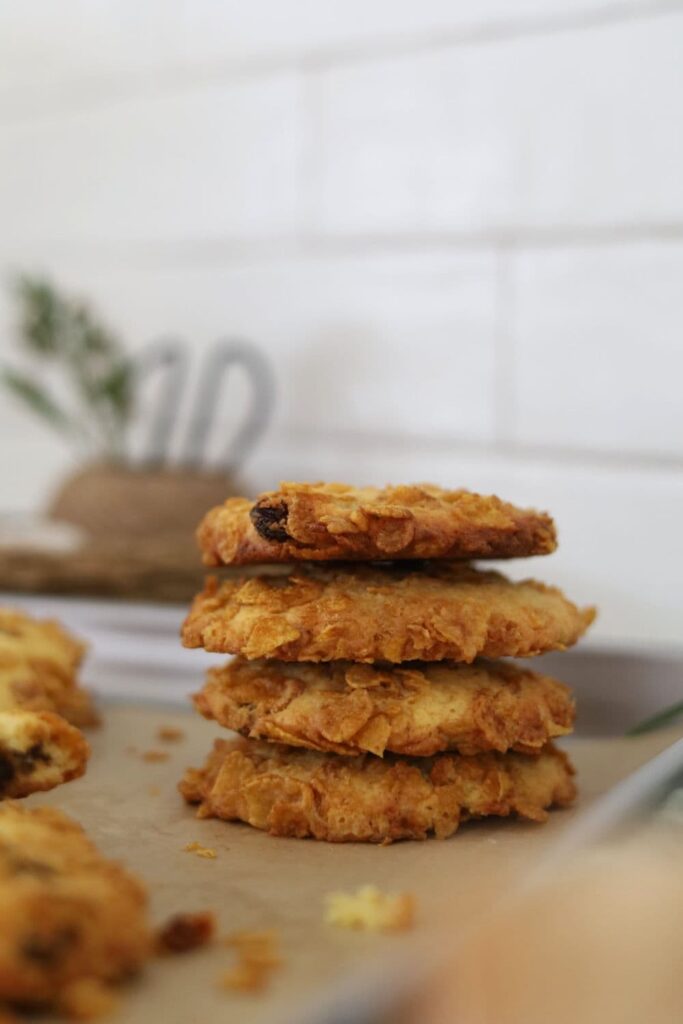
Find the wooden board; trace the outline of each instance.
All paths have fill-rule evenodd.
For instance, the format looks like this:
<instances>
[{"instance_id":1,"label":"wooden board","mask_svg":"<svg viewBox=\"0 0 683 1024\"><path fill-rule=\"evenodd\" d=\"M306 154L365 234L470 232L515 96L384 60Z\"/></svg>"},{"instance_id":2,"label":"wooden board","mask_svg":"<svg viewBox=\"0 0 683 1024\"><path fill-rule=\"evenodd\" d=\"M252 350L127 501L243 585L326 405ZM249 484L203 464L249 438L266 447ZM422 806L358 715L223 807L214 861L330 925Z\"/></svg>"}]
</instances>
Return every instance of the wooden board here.
<instances>
[{"instance_id":1,"label":"wooden board","mask_svg":"<svg viewBox=\"0 0 683 1024\"><path fill-rule=\"evenodd\" d=\"M220 945L191 954L153 962L142 979L122 989L118 1011L112 1019L141 1024L156 1020L177 1024L233 1019L245 1024L314 1019L306 1013L326 992L350 990L355 970L372 968L373 959L394 952L404 956L443 922L465 929L474 916L531 870L551 845L595 798L669 744L676 735L663 732L635 739L576 739L566 744L578 768L582 796L576 809L554 813L545 827L508 820L468 824L448 841L407 842L385 847L350 844L341 845L273 838L244 825L197 819L175 790L185 766L200 764L219 730L194 714L148 707L110 706L105 709L103 728L91 735L93 758L86 778L28 802L57 805L78 819L106 854L122 860L149 885L153 919L158 923L174 912L214 909L223 934L237 929L277 929L285 961L266 994L244 995L223 991L216 982L231 963L231 951ZM323 922L325 894L335 889L352 890L371 882L386 890L411 890L418 901L418 921L414 931L401 936L358 933L332 928ZM185 739L172 745L160 742L156 733L161 725L182 728ZM194 839L218 852L215 860L202 859L182 848ZM140 754L151 749L167 751L168 761L145 763Z\"/></svg>"}]
</instances>

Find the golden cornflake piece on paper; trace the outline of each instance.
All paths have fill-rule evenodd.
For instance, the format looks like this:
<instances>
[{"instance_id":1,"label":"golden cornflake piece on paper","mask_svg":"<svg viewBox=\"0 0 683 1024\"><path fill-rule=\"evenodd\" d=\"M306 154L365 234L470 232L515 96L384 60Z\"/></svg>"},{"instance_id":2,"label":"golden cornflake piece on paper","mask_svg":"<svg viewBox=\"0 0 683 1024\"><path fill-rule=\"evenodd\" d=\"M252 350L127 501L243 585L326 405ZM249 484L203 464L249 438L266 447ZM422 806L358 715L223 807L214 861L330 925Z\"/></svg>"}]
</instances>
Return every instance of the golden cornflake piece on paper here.
<instances>
[{"instance_id":1,"label":"golden cornflake piece on paper","mask_svg":"<svg viewBox=\"0 0 683 1024\"><path fill-rule=\"evenodd\" d=\"M205 847L197 841L193 841L188 843L183 847L183 851L195 853L199 857L207 859L216 859L217 855L216 851L211 848Z\"/></svg>"},{"instance_id":2,"label":"golden cornflake piece on paper","mask_svg":"<svg viewBox=\"0 0 683 1024\"><path fill-rule=\"evenodd\" d=\"M185 737L185 732L180 728L172 726L161 726L157 732L157 737L161 742L170 743L181 742Z\"/></svg>"},{"instance_id":3,"label":"golden cornflake piece on paper","mask_svg":"<svg viewBox=\"0 0 683 1024\"><path fill-rule=\"evenodd\" d=\"M360 888L354 893L334 892L327 895L326 900L327 909L325 917L326 923L345 928L374 931L402 931L413 927L415 914L415 901L413 895L409 893L384 894L376 886L367 885Z\"/></svg>"},{"instance_id":4,"label":"golden cornflake piece on paper","mask_svg":"<svg viewBox=\"0 0 683 1024\"><path fill-rule=\"evenodd\" d=\"M237 963L220 977L220 986L233 991L250 992L260 992L267 988L273 971L283 963L278 951L278 940L276 931L253 932L244 931L232 933L223 940L224 944L235 949L238 957Z\"/></svg>"}]
</instances>

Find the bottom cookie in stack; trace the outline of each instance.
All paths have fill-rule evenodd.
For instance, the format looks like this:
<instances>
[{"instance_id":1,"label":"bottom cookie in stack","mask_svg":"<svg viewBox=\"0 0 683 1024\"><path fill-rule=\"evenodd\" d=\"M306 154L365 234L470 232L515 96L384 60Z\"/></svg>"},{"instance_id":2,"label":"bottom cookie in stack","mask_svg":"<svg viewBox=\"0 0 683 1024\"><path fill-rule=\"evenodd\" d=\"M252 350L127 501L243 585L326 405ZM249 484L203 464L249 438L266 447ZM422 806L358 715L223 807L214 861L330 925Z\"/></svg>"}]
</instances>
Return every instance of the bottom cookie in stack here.
<instances>
[{"instance_id":1,"label":"bottom cookie in stack","mask_svg":"<svg viewBox=\"0 0 683 1024\"><path fill-rule=\"evenodd\" d=\"M567 805L575 796L572 767L566 757L550 741L571 731L575 709L569 689L555 680L509 663L480 661L472 665L411 663L393 667L347 663L302 664L237 658L224 667L211 670L195 702L202 714L251 738L236 742L218 741L203 768L189 770L179 788L187 801L199 804L199 815L244 821L274 834L342 841L388 842L405 838L447 837L467 818L515 814L534 820L545 820L548 807Z\"/></svg>"},{"instance_id":2,"label":"bottom cookie in stack","mask_svg":"<svg viewBox=\"0 0 683 1024\"><path fill-rule=\"evenodd\" d=\"M182 794L189 803L199 803L199 816L243 821L274 835L313 838L334 842L358 841L386 843L399 839L425 839L432 834L443 839L454 833L462 821L487 816L506 816L513 814L536 821L546 821L548 807L569 805L575 797L573 769L566 755L548 743L537 756L491 752L474 755L442 754L427 758L378 757L371 754L348 757L247 740L217 741L203 769L189 769L179 786Z\"/></svg>"}]
</instances>

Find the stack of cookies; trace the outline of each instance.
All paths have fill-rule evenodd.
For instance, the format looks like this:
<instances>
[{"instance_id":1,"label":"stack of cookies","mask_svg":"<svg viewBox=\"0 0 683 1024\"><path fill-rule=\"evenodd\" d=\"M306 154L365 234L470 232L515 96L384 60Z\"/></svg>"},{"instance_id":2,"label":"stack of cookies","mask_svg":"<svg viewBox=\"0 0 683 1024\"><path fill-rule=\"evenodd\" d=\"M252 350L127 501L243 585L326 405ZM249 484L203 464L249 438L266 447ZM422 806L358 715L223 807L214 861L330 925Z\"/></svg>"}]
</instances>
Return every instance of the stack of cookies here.
<instances>
[{"instance_id":1,"label":"stack of cookies","mask_svg":"<svg viewBox=\"0 0 683 1024\"><path fill-rule=\"evenodd\" d=\"M254 501L235 497L206 514L197 535L206 565L250 568L208 580L204 592L196 597L183 628L183 644L238 656L224 666L212 669L195 702L201 713L246 738L217 741L203 768L188 770L179 787L186 800L199 804L199 815L244 821L274 834L339 841L387 842L405 838L447 837L467 818L514 814L542 822L550 807L568 805L575 796L572 766L551 741L572 730L575 709L569 690L560 682L500 658L531 656L573 645L594 619L594 609L579 609L558 590L530 580L513 582L497 572L474 568L469 560L549 554L557 547L554 524L546 514L520 509L498 499L428 485L357 489L339 484L286 484Z\"/></svg>"}]
</instances>

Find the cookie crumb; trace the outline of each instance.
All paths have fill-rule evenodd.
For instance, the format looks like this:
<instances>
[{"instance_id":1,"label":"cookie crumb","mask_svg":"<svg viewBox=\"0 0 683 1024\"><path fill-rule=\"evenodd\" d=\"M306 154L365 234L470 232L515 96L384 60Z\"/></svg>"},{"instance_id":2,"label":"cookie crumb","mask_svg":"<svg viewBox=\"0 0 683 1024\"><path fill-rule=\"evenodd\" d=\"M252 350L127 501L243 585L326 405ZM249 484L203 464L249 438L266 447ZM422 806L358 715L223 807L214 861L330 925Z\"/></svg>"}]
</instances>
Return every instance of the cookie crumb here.
<instances>
[{"instance_id":1,"label":"cookie crumb","mask_svg":"<svg viewBox=\"0 0 683 1024\"><path fill-rule=\"evenodd\" d=\"M157 737L161 742L170 743L174 743L179 742L185 738L185 732L181 728L170 726L161 726L157 732Z\"/></svg>"},{"instance_id":2,"label":"cookie crumb","mask_svg":"<svg viewBox=\"0 0 683 1024\"><path fill-rule=\"evenodd\" d=\"M326 923L345 928L374 931L404 931L414 926L415 902L413 895L409 893L384 894L376 886L367 885L360 888L354 893L334 892L327 895L325 899L327 908L325 918Z\"/></svg>"},{"instance_id":3,"label":"cookie crumb","mask_svg":"<svg viewBox=\"0 0 683 1024\"><path fill-rule=\"evenodd\" d=\"M188 843L183 847L183 851L196 853L197 856L207 859L216 859L217 855L216 851L211 848L205 847L197 841L193 841Z\"/></svg>"},{"instance_id":4,"label":"cookie crumb","mask_svg":"<svg viewBox=\"0 0 683 1024\"><path fill-rule=\"evenodd\" d=\"M142 753L141 757L144 762L151 763L156 763L168 760L170 756L169 752L151 749Z\"/></svg>"},{"instance_id":5,"label":"cookie crumb","mask_svg":"<svg viewBox=\"0 0 683 1024\"><path fill-rule=\"evenodd\" d=\"M201 947L212 941L215 935L216 921L214 914L208 911L193 913L179 913L172 916L158 931L156 941L157 949L161 954L170 953L184 953Z\"/></svg>"},{"instance_id":6,"label":"cookie crumb","mask_svg":"<svg viewBox=\"0 0 683 1024\"><path fill-rule=\"evenodd\" d=\"M265 990L269 984L272 972L283 963L278 951L278 939L276 931L254 932L243 931L230 934L223 939L223 944L235 949L238 958L236 964L222 975L219 981L221 987L229 990L253 993Z\"/></svg>"},{"instance_id":7,"label":"cookie crumb","mask_svg":"<svg viewBox=\"0 0 683 1024\"><path fill-rule=\"evenodd\" d=\"M116 1005L116 1000L112 991L109 987L97 979L91 978L84 978L71 982L61 993L59 999L59 1011L70 1019L86 1021L97 1019L111 1013Z\"/></svg>"}]
</instances>

